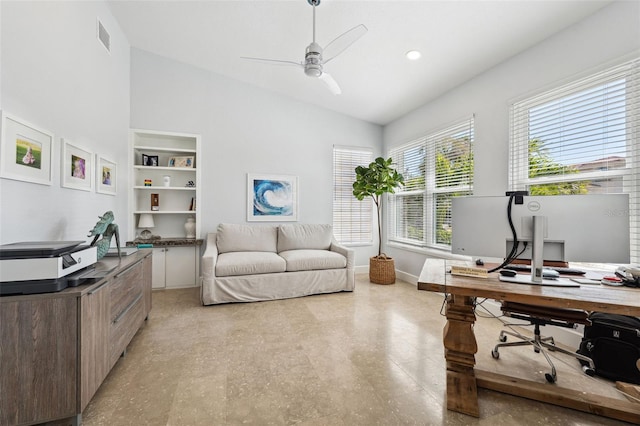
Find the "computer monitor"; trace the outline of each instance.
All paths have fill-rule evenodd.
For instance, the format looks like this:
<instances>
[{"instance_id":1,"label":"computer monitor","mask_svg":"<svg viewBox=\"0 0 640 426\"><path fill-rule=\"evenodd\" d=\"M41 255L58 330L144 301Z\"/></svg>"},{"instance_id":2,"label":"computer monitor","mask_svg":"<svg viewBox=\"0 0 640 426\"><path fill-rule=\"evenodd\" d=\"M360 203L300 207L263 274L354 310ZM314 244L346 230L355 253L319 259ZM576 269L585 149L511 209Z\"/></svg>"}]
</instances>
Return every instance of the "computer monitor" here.
<instances>
[{"instance_id":1,"label":"computer monitor","mask_svg":"<svg viewBox=\"0 0 640 426\"><path fill-rule=\"evenodd\" d=\"M590 194L584 195L537 196L519 196L522 202L517 204L515 198L511 207L511 219L518 241L517 258L531 260L532 281L541 282L543 261L614 263L630 263L629 194ZM507 212L511 196L468 196L452 198L452 253L472 256L506 258L512 250L514 243L513 233L508 220Z\"/></svg>"}]
</instances>

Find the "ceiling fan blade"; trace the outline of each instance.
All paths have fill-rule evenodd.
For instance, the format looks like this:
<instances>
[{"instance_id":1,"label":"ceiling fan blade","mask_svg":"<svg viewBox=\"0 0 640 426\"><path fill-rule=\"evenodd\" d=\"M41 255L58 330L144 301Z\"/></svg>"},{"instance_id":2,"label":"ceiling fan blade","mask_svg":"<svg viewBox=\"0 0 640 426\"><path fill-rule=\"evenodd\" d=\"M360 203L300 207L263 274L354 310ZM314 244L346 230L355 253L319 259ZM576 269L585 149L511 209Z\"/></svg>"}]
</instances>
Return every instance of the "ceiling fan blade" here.
<instances>
[{"instance_id":1,"label":"ceiling fan blade","mask_svg":"<svg viewBox=\"0 0 640 426\"><path fill-rule=\"evenodd\" d=\"M298 62L282 60L266 59L262 58L248 57L241 57L241 59L251 60L253 61L260 62L272 65L292 66L303 67L304 67L304 64Z\"/></svg>"},{"instance_id":2,"label":"ceiling fan blade","mask_svg":"<svg viewBox=\"0 0 640 426\"><path fill-rule=\"evenodd\" d=\"M360 24L342 34L329 43L324 49L323 56L325 64L337 56L364 35L368 30L366 26L362 24Z\"/></svg>"},{"instance_id":3,"label":"ceiling fan blade","mask_svg":"<svg viewBox=\"0 0 640 426\"><path fill-rule=\"evenodd\" d=\"M322 73L318 78L323 81L334 95L338 95L341 94L341 90L339 86L335 80L328 73L324 72L322 72Z\"/></svg>"}]
</instances>

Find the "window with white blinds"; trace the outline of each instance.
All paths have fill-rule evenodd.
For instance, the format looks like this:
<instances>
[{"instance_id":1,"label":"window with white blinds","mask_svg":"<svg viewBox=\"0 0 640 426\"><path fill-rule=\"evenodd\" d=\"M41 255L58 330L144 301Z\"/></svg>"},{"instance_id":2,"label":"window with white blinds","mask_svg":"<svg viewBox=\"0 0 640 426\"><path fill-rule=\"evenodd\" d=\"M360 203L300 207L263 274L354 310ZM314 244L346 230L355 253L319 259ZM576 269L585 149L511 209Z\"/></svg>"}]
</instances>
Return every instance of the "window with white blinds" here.
<instances>
[{"instance_id":1,"label":"window with white blinds","mask_svg":"<svg viewBox=\"0 0 640 426\"><path fill-rule=\"evenodd\" d=\"M334 145L333 154L333 227L334 235L337 241L343 244L369 244L373 243L372 230L373 221L372 200L368 198L362 201L358 201L353 194L353 183L356 179L355 168L359 166L367 166L372 160L373 155L372 150L364 148L340 147Z\"/></svg>"},{"instance_id":2,"label":"window with white blinds","mask_svg":"<svg viewBox=\"0 0 640 426\"><path fill-rule=\"evenodd\" d=\"M594 193L628 193L630 197L630 213L632 263L640 263L640 232L639 227L640 201L639 193L640 183L640 58L513 104L511 108L510 183L511 190L527 190L533 195L568 195Z\"/></svg>"},{"instance_id":3,"label":"window with white blinds","mask_svg":"<svg viewBox=\"0 0 640 426\"><path fill-rule=\"evenodd\" d=\"M451 197L472 194L473 182L473 156L474 122L472 117L432 134L391 150L390 154L398 171L404 175L405 186L397 190L395 194L389 194L387 212L388 240L423 247L450 248L451 238Z\"/></svg>"}]
</instances>

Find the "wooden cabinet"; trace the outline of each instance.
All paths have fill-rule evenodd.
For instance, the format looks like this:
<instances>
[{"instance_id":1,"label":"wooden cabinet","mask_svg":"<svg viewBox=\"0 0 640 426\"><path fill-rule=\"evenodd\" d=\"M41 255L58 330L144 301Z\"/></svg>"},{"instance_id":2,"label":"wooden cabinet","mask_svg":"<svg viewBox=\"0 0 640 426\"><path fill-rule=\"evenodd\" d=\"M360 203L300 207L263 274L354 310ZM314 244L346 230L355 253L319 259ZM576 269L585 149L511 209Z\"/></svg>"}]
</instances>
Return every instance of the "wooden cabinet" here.
<instances>
[{"instance_id":1,"label":"wooden cabinet","mask_svg":"<svg viewBox=\"0 0 640 426\"><path fill-rule=\"evenodd\" d=\"M0 425L32 424L54 419L68 417L76 415L77 339L77 300L72 297L55 297L44 299L38 298L2 297L0 307Z\"/></svg>"},{"instance_id":2,"label":"wooden cabinet","mask_svg":"<svg viewBox=\"0 0 640 426\"><path fill-rule=\"evenodd\" d=\"M32 424L72 417L78 423L82 412L146 318L151 308L151 283L152 259L150 250L142 250L119 261L111 258L99 262L96 267L109 272L104 278L93 284L66 289L61 292L0 298L0 425Z\"/></svg>"}]
</instances>

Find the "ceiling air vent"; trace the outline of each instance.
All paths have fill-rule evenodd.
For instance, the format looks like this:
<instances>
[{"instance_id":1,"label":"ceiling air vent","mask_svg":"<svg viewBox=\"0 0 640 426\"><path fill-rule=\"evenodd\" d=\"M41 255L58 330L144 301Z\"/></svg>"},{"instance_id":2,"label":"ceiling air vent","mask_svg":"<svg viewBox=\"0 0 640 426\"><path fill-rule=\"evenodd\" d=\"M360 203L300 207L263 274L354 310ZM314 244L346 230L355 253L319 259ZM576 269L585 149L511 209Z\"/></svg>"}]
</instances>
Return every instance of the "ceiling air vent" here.
<instances>
[{"instance_id":1,"label":"ceiling air vent","mask_svg":"<svg viewBox=\"0 0 640 426\"><path fill-rule=\"evenodd\" d=\"M110 51L110 35L103 25L99 19L97 21L97 37L100 42L109 53Z\"/></svg>"}]
</instances>

